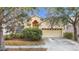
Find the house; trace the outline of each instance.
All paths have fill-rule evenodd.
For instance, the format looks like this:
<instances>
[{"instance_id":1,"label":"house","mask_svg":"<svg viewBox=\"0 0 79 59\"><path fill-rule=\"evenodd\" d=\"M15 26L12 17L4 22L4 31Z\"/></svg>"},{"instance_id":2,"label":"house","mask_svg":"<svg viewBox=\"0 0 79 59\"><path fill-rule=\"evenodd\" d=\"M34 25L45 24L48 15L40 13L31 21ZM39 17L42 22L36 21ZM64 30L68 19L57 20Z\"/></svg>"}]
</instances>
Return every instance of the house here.
<instances>
[{"instance_id":1,"label":"house","mask_svg":"<svg viewBox=\"0 0 79 59\"><path fill-rule=\"evenodd\" d=\"M33 16L28 20L24 21L24 28L37 27L42 30L43 34L43 37L62 37L63 35L63 27L61 26L56 25L52 28L54 29L51 29L50 23L47 22L47 20L43 20L39 17L37 16Z\"/></svg>"},{"instance_id":2,"label":"house","mask_svg":"<svg viewBox=\"0 0 79 59\"><path fill-rule=\"evenodd\" d=\"M47 19L46 21L44 18L44 20L37 16L33 16L28 19L24 21L24 28L31 28L29 27L33 28L31 27L37 27L42 30L43 34L43 37L63 37L63 33L66 32L73 32L73 28L71 24L67 24L65 27L61 25L60 26L58 25L54 25L52 30L50 24ZM20 26L18 27L17 25L16 32L21 32L21 30ZM3 29L3 33L4 35L9 34L8 32L7 34L5 29ZM79 24L77 27L77 33L79 36Z\"/></svg>"}]
</instances>

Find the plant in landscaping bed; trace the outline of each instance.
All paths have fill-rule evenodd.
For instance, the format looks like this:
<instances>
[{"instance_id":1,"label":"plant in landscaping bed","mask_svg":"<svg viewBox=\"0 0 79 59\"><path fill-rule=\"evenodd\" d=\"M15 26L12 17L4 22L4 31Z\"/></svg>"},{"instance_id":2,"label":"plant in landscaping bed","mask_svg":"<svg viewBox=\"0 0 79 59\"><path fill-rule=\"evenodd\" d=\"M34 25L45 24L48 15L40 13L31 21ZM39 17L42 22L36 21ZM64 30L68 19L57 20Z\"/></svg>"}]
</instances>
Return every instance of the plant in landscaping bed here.
<instances>
[{"instance_id":1,"label":"plant in landscaping bed","mask_svg":"<svg viewBox=\"0 0 79 59\"><path fill-rule=\"evenodd\" d=\"M19 39L23 39L23 33L15 33L14 36L14 38Z\"/></svg>"},{"instance_id":2,"label":"plant in landscaping bed","mask_svg":"<svg viewBox=\"0 0 79 59\"><path fill-rule=\"evenodd\" d=\"M17 39L23 39L23 35L24 34L20 33L11 34L13 33L6 35L4 35L4 39L6 40Z\"/></svg>"},{"instance_id":3,"label":"plant in landscaping bed","mask_svg":"<svg viewBox=\"0 0 79 59\"><path fill-rule=\"evenodd\" d=\"M9 35L4 35L4 39L7 40L11 40L13 38Z\"/></svg>"},{"instance_id":4,"label":"plant in landscaping bed","mask_svg":"<svg viewBox=\"0 0 79 59\"><path fill-rule=\"evenodd\" d=\"M64 34L64 38L71 39L73 39L73 33L71 32L65 32Z\"/></svg>"},{"instance_id":5,"label":"plant in landscaping bed","mask_svg":"<svg viewBox=\"0 0 79 59\"><path fill-rule=\"evenodd\" d=\"M24 38L32 41L37 41L42 39L42 30L41 30L37 28L27 28L23 30L23 34Z\"/></svg>"},{"instance_id":6,"label":"plant in landscaping bed","mask_svg":"<svg viewBox=\"0 0 79 59\"><path fill-rule=\"evenodd\" d=\"M14 34L13 33L9 33L11 34L4 35L4 39L6 40L10 40L14 38Z\"/></svg>"}]
</instances>

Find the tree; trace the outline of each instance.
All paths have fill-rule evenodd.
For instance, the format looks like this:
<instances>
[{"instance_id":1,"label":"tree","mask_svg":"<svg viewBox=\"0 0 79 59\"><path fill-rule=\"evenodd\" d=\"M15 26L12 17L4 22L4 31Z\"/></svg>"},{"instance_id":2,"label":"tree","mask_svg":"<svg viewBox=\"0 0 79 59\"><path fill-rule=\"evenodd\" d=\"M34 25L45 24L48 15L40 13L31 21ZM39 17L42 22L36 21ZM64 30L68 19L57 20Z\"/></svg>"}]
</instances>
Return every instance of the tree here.
<instances>
[{"instance_id":1,"label":"tree","mask_svg":"<svg viewBox=\"0 0 79 59\"><path fill-rule=\"evenodd\" d=\"M19 18L26 16L28 16L22 12L26 12L27 10L27 12L32 10L36 8L32 7L33 8L29 7L23 7L25 8L17 7L3 7L1 8L0 9L0 50L4 50L4 45L3 32L3 26L5 26L5 28L13 32L14 32L16 25L17 24L19 23L17 22L22 22L24 20L20 19Z\"/></svg>"},{"instance_id":2,"label":"tree","mask_svg":"<svg viewBox=\"0 0 79 59\"><path fill-rule=\"evenodd\" d=\"M57 20L60 18L52 16L47 18L46 17L48 24L49 22L49 27L50 25L51 29L53 29L55 25L60 26L61 24L60 25L60 20Z\"/></svg>"},{"instance_id":3,"label":"tree","mask_svg":"<svg viewBox=\"0 0 79 59\"><path fill-rule=\"evenodd\" d=\"M50 29L53 29L55 25L60 26L60 22L59 18L60 20L59 16L57 16L55 9L56 8L46 8L47 12L46 18L48 23L50 24L48 25L52 28Z\"/></svg>"},{"instance_id":4,"label":"tree","mask_svg":"<svg viewBox=\"0 0 79 59\"><path fill-rule=\"evenodd\" d=\"M61 18L61 20L64 24L68 24L68 23L72 24L74 31L74 40L77 41L78 41L77 34L77 28L76 27L79 21L79 8L75 7L61 7L57 8L58 7L54 8L48 8L49 11L51 9L50 13L51 12L55 15L53 16L57 16L60 20Z\"/></svg>"}]
</instances>

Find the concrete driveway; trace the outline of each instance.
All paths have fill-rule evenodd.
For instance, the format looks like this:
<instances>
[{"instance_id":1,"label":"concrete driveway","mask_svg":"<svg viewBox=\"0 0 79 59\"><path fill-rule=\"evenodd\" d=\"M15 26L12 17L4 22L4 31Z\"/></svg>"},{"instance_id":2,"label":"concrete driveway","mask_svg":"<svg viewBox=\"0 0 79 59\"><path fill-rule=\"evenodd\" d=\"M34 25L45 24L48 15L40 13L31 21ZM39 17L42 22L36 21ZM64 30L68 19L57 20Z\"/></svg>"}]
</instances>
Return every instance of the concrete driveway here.
<instances>
[{"instance_id":1,"label":"concrete driveway","mask_svg":"<svg viewBox=\"0 0 79 59\"><path fill-rule=\"evenodd\" d=\"M54 38L47 38L46 45L45 45L48 49L48 51L79 51L79 43L76 42L71 40L65 39L58 38L60 39Z\"/></svg>"}]
</instances>

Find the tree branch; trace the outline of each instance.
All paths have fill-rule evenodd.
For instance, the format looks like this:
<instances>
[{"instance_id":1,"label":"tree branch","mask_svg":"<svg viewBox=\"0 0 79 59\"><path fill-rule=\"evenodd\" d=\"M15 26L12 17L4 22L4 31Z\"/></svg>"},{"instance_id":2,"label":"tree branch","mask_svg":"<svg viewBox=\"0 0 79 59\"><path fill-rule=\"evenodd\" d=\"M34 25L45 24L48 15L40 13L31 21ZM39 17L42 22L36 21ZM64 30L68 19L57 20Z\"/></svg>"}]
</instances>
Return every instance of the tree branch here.
<instances>
[{"instance_id":1,"label":"tree branch","mask_svg":"<svg viewBox=\"0 0 79 59\"><path fill-rule=\"evenodd\" d=\"M74 22L76 23L78 20L78 13L76 11L75 20Z\"/></svg>"},{"instance_id":2,"label":"tree branch","mask_svg":"<svg viewBox=\"0 0 79 59\"><path fill-rule=\"evenodd\" d=\"M66 16L69 18L68 21L69 23L73 24L75 22L71 19L72 18L67 15Z\"/></svg>"}]
</instances>

